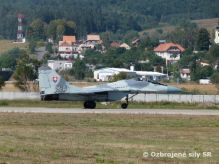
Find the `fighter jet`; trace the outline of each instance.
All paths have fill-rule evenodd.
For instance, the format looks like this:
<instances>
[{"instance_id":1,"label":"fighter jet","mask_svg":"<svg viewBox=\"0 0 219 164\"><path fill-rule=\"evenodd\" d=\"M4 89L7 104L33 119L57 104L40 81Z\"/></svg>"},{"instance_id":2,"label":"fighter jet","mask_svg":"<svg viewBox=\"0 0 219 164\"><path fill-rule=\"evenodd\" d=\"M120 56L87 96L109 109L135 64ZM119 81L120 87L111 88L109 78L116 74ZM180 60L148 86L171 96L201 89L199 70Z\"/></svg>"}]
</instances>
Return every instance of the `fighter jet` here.
<instances>
[{"instance_id":1,"label":"fighter jet","mask_svg":"<svg viewBox=\"0 0 219 164\"><path fill-rule=\"evenodd\" d=\"M102 84L94 86L84 87L82 88L71 85L62 77L54 70L46 66L39 67L39 88L40 92L41 100L46 101L51 100L74 101L84 101L84 108L93 109L96 107L96 102L108 102L117 101L125 98L125 102L121 103L121 108L126 109L129 103L129 99L136 95L140 93L178 93L182 90L175 87L164 85L159 83L146 80L139 78L134 79L122 80L115 82Z\"/></svg>"}]
</instances>

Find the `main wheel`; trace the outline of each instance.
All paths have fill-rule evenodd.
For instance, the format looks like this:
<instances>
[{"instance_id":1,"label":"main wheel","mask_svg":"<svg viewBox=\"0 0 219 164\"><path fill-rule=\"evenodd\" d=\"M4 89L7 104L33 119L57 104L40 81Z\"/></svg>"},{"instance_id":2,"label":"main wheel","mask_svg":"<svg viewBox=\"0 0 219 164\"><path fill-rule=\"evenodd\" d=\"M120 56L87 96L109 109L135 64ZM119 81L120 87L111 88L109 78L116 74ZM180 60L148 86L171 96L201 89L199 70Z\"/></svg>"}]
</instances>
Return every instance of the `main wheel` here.
<instances>
[{"instance_id":1,"label":"main wheel","mask_svg":"<svg viewBox=\"0 0 219 164\"><path fill-rule=\"evenodd\" d=\"M84 108L87 109L93 109L97 106L96 105L95 101L85 101L84 104Z\"/></svg>"},{"instance_id":2,"label":"main wheel","mask_svg":"<svg viewBox=\"0 0 219 164\"><path fill-rule=\"evenodd\" d=\"M122 103L121 106L122 109L126 109L128 106L128 104L126 103Z\"/></svg>"}]
</instances>

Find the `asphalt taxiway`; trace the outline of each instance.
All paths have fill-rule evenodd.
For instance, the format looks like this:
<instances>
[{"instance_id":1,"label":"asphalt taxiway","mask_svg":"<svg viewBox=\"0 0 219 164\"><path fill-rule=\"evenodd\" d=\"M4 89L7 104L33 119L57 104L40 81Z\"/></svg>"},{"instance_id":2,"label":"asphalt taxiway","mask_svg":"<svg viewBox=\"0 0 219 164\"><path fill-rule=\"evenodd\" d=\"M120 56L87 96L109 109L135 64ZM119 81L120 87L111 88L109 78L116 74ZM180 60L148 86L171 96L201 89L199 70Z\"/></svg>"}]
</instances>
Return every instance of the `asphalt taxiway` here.
<instances>
[{"instance_id":1,"label":"asphalt taxiway","mask_svg":"<svg viewBox=\"0 0 219 164\"><path fill-rule=\"evenodd\" d=\"M87 109L73 108L75 109L69 108L48 108L38 107L34 108L22 107L0 107L0 114L1 112L8 113L61 113L65 114L69 113L74 114L138 114L157 115L195 115L200 116L198 115L209 116L207 115L215 116L219 116L219 110L214 110L192 109L194 110L188 109L141 109Z\"/></svg>"}]
</instances>

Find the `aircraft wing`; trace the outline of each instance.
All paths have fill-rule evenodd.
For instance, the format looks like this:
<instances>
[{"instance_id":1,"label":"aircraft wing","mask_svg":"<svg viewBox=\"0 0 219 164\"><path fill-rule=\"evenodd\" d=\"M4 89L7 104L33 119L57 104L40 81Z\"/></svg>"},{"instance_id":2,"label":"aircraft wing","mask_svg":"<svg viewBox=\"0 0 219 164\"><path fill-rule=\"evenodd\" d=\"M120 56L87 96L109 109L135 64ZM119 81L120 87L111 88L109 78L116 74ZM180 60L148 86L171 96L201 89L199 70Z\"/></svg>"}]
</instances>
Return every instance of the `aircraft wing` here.
<instances>
[{"instance_id":1,"label":"aircraft wing","mask_svg":"<svg viewBox=\"0 0 219 164\"><path fill-rule=\"evenodd\" d=\"M94 87L96 88L82 88L82 89L77 91L73 91L74 94L86 95L91 94L95 94L108 92L117 91L116 89L108 87L104 88L100 88Z\"/></svg>"}]
</instances>

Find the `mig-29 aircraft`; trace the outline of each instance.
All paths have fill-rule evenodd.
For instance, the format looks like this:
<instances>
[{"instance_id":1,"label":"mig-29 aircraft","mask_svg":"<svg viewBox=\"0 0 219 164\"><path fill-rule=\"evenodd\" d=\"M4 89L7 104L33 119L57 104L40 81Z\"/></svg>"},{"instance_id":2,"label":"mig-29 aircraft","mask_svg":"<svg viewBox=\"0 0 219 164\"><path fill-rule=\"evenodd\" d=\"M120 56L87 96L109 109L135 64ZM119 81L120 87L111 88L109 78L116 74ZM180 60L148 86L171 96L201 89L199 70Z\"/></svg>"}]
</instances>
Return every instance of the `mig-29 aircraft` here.
<instances>
[{"instance_id":1,"label":"mig-29 aircraft","mask_svg":"<svg viewBox=\"0 0 219 164\"><path fill-rule=\"evenodd\" d=\"M128 107L129 99L140 93L176 93L181 92L181 89L174 87L161 84L160 83L143 80L139 78L134 79L122 80L115 82L86 87L81 88L71 85L67 82L59 75L55 71L50 68L46 66L39 67L39 85L41 100L52 100L75 101L84 101L84 108L88 108L93 109L96 107L96 102L108 102L122 100L120 99L125 98L126 102L121 104L121 108L125 109ZM133 94L130 98L128 94Z\"/></svg>"}]
</instances>

